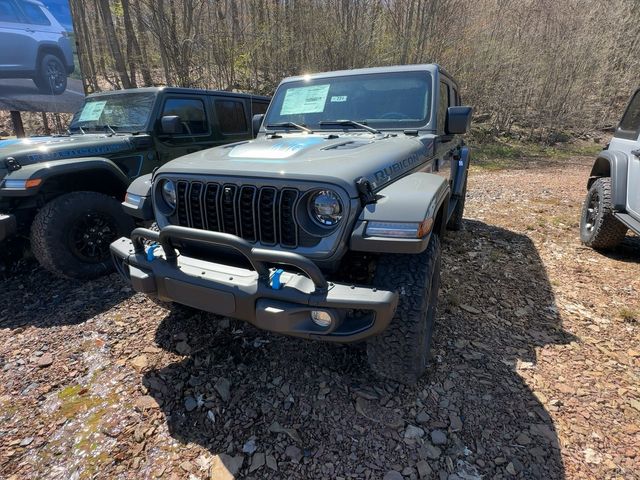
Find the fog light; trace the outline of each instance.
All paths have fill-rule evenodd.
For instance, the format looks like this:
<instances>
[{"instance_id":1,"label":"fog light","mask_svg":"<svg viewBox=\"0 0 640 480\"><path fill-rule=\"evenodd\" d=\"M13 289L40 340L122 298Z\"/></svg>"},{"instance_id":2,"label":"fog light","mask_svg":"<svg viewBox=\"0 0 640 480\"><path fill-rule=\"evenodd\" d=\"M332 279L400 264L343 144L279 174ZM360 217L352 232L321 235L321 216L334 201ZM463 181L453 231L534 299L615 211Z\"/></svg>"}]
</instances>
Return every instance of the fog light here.
<instances>
[{"instance_id":1,"label":"fog light","mask_svg":"<svg viewBox=\"0 0 640 480\"><path fill-rule=\"evenodd\" d=\"M311 317L314 323L321 327L326 328L330 326L332 322L332 317L328 312L322 311L317 311L315 310L311 312Z\"/></svg>"}]
</instances>

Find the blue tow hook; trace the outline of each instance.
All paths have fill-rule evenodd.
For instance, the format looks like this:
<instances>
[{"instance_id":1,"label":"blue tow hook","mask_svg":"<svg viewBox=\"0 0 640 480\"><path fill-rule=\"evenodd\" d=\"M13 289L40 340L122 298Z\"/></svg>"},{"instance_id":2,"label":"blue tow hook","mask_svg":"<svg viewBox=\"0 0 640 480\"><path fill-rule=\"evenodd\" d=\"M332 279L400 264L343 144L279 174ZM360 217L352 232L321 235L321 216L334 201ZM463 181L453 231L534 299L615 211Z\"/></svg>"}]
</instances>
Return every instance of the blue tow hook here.
<instances>
[{"instance_id":1,"label":"blue tow hook","mask_svg":"<svg viewBox=\"0 0 640 480\"><path fill-rule=\"evenodd\" d=\"M284 272L284 270L282 269L276 269L273 273L271 279L271 288L275 290L277 290L281 289L283 285L281 282L281 276Z\"/></svg>"},{"instance_id":2,"label":"blue tow hook","mask_svg":"<svg viewBox=\"0 0 640 480\"><path fill-rule=\"evenodd\" d=\"M154 251L161 246L157 243L153 243L147 248L146 253L146 258L148 262L150 262L154 261L156 257L155 258Z\"/></svg>"}]
</instances>

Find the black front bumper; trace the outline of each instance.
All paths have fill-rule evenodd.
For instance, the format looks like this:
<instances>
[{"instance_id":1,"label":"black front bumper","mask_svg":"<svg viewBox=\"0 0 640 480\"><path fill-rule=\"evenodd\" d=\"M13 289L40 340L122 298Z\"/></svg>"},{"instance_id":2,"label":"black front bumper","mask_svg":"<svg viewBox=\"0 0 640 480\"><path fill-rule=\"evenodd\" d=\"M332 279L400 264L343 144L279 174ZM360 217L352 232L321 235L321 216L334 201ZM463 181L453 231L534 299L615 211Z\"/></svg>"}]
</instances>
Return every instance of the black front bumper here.
<instances>
[{"instance_id":1,"label":"black front bumper","mask_svg":"<svg viewBox=\"0 0 640 480\"><path fill-rule=\"evenodd\" d=\"M398 294L373 288L327 282L321 271L310 259L294 253L256 248L241 238L233 235L175 226L168 226L160 232L143 229L135 229L130 238L122 238L111 244L111 251L117 269L136 291L155 296L162 300L175 302L213 313L244 320L262 329L289 335L338 342L353 342L378 334L386 328L394 315L398 300ZM248 259L254 269L248 269L181 256L174 247L175 241L192 241L215 248L221 246L234 249ZM312 320L312 312L324 312L324 319L330 318L330 324L322 327ZM155 252L144 247L144 239L158 242ZM294 267L292 271L279 270L274 266Z\"/></svg>"},{"instance_id":2,"label":"black front bumper","mask_svg":"<svg viewBox=\"0 0 640 480\"><path fill-rule=\"evenodd\" d=\"M15 216L10 214L4 214L0 213L0 241L1 241L15 234L17 230L17 225Z\"/></svg>"}]
</instances>

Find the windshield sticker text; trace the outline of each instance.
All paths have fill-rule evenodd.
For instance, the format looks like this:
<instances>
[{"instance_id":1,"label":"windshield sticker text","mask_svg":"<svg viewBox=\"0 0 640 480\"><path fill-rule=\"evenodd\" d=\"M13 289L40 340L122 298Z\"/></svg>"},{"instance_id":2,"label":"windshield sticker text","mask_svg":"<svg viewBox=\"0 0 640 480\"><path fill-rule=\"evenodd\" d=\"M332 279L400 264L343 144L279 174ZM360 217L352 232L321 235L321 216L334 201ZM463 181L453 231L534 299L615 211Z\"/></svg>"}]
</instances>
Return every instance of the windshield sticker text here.
<instances>
[{"instance_id":1,"label":"windshield sticker text","mask_svg":"<svg viewBox=\"0 0 640 480\"><path fill-rule=\"evenodd\" d=\"M330 100L333 103L345 102L347 101L347 97L346 95L344 96L332 96Z\"/></svg>"},{"instance_id":2,"label":"windshield sticker text","mask_svg":"<svg viewBox=\"0 0 640 480\"><path fill-rule=\"evenodd\" d=\"M303 114L310 113L319 113L324 111L325 104L330 86L329 84L322 85L294 88L287 89L280 114L281 115Z\"/></svg>"},{"instance_id":3,"label":"windshield sticker text","mask_svg":"<svg viewBox=\"0 0 640 480\"><path fill-rule=\"evenodd\" d=\"M86 103L83 109L78 121L82 122L89 121L97 121L100 117L106 105L107 101L96 101Z\"/></svg>"}]
</instances>

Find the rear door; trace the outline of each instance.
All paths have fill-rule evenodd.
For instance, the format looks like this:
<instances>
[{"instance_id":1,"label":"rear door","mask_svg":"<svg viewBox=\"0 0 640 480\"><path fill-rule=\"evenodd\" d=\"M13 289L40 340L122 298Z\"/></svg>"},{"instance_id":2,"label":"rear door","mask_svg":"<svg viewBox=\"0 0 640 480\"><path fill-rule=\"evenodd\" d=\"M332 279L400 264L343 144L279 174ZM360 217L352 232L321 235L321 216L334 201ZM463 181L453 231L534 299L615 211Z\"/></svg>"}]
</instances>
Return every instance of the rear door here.
<instances>
[{"instance_id":1,"label":"rear door","mask_svg":"<svg viewBox=\"0 0 640 480\"><path fill-rule=\"evenodd\" d=\"M251 121L250 116L252 108L248 99L240 97L224 96L213 96L213 108L217 121L220 144L230 143L245 140L252 137L251 130Z\"/></svg>"},{"instance_id":2,"label":"rear door","mask_svg":"<svg viewBox=\"0 0 640 480\"><path fill-rule=\"evenodd\" d=\"M37 41L37 33L31 24L27 23L23 12L18 3L14 0L0 0L0 71L17 75L22 73L25 77L36 69Z\"/></svg>"},{"instance_id":3,"label":"rear door","mask_svg":"<svg viewBox=\"0 0 640 480\"><path fill-rule=\"evenodd\" d=\"M625 152L629 158L627 182L627 212L635 218L640 220L640 90L635 92L630 102L611 142L610 149Z\"/></svg>"}]
</instances>

